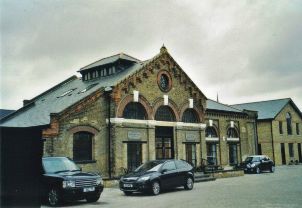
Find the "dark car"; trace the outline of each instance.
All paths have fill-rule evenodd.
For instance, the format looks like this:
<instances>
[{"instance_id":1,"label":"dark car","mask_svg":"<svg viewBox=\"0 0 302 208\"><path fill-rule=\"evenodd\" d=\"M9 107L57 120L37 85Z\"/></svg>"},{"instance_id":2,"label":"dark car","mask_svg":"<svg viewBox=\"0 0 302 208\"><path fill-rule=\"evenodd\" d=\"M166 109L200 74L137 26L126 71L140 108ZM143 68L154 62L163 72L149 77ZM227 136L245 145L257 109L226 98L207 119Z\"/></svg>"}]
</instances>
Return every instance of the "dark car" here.
<instances>
[{"instance_id":1,"label":"dark car","mask_svg":"<svg viewBox=\"0 0 302 208\"><path fill-rule=\"evenodd\" d=\"M181 160L174 160L156 160L147 162L143 164L134 171L122 177L121 178L119 184L120 189L126 194L124 195L129 195L135 192L150 192L154 195L158 195L162 189L166 189L184 186L185 189L189 190L193 189L194 181L194 175L193 168L190 164L185 161Z\"/></svg>"},{"instance_id":2,"label":"dark car","mask_svg":"<svg viewBox=\"0 0 302 208\"><path fill-rule=\"evenodd\" d=\"M274 172L275 170L275 165L274 163L268 156L264 155L254 155L252 156L248 156L245 160L241 165L241 169L242 167L245 172L251 172L259 174L260 173L263 171L267 171Z\"/></svg>"},{"instance_id":3,"label":"dark car","mask_svg":"<svg viewBox=\"0 0 302 208\"><path fill-rule=\"evenodd\" d=\"M95 173L91 173L83 172L71 159L64 157L45 157L42 158L44 173L42 179L43 197L49 205L54 206L58 206L62 201L80 200L85 199L89 202L94 202L98 200L103 190L103 182L101 176Z\"/></svg>"}]
</instances>

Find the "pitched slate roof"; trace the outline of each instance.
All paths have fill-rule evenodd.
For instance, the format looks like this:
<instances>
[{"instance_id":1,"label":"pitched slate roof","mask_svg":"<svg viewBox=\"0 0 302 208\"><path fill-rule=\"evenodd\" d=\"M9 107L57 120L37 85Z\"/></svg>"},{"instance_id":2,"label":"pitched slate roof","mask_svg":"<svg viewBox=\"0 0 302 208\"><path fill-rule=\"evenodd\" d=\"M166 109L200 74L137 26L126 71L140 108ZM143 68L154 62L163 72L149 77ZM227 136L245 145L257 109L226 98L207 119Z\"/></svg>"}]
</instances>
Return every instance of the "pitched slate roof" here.
<instances>
[{"instance_id":1,"label":"pitched slate roof","mask_svg":"<svg viewBox=\"0 0 302 208\"><path fill-rule=\"evenodd\" d=\"M15 110L1 109L0 110L0 119L1 119L14 112Z\"/></svg>"},{"instance_id":2,"label":"pitched slate roof","mask_svg":"<svg viewBox=\"0 0 302 208\"><path fill-rule=\"evenodd\" d=\"M243 110L249 110L258 111L258 119L262 120L263 119L274 119L278 114L285 106L288 103L293 101L289 98L284 98L286 99L281 99L264 101L247 103L231 105L234 107Z\"/></svg>"},{"instance_id":3,"label":"pitched slate roof","mask_svg":"<svg viewBox=\"0 0 302 208\"><path fill-rule=\"evenodd\" d=\"M213 100L208 99L207 102L207 110L211 110L222 111L228 112L243 113L242 110L237 109L234 107L224 104L217 102Z\"/></svg>"},{"instance_id":4,"label":"pitched slate roof","mask_svg":"<svg viewBox=\"0 0 302 208\"><path fill-rule=\"evenodd\" d=\"M107 64L114 63L119 60L126 60L131 62L135 62L136 63L141 62L141 61L135 58L123 53L120 53L109 57L103 58L82 68L79 71L79 72L87 69L93 68L98 66L102 66Z\"/></svg>"},{"instance_id":5,"label":"pitched slate roof","mask_svg":"<svg viewBox=\"0 0 302 208\"><path fill-rule=\"evenodd\" d=\"M129 76L133 74L139 70L145 65L151 61L159 55L149 60L145 61L138 62L134 62L132 66L122 71L112 75L88 81L83 82L82 79L75 76L69 78L61 83L32 99L31 103L21 108L4 119L0 120L0 126L15 127L25 127L46 125L50 123L50 113L59 113L70 106L76 103L93 93L108 86L114 86ZM92 84L96 84L92 88L82 93L81 92ZM71 89L72 91L68 93ZM111 60L114 61L115 59Z\"/></svg>"}]
</instances>

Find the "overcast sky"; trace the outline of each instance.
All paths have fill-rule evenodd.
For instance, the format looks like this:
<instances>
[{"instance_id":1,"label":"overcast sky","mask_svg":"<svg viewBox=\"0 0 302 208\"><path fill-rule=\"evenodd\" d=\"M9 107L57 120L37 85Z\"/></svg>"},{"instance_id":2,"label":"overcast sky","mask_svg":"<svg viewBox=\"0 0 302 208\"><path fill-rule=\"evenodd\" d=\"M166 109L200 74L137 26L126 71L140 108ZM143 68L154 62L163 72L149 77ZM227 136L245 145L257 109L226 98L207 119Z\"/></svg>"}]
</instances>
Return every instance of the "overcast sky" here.
<instances>
[{"instance_id":1,"label":"overcast sky","mask_svg":"<svg viewBox=\"0 0 302 208\"><path fill-rule=\"evenodd\" d=\"M291 97L301 111L302 107L302 1L287 0L281 1L275 0L225 1L219 0L215 1L153 0L112 1L74 0L45 0L41 1L27 0L0 0L1 14L1 99L0 108L11 109L21 108L23 99L30 99L71 76L75 74L79 76L76 71L82 67L101 58L123 52L142 60L148 59L159 53L160 48L164 42L168 51L208 98L215 99L218 92L220 102L231 104Z\"/></svg>"}]
</instances>

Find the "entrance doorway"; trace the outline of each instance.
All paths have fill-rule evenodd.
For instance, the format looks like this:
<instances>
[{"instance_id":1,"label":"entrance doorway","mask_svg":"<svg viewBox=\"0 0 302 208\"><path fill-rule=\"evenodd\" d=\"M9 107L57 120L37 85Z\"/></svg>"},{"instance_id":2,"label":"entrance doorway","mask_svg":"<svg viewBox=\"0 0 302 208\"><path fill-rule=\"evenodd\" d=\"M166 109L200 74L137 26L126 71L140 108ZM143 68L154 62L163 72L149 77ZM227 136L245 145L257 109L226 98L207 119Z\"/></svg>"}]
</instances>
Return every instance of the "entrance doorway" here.
<instances>
[{"instance_id":1,"label":"entrance doorway","mask_svg":"<svg viewBox=\"0 0 302 208\"><path fill-rule=\"evenodd\" d=\"M282 165L285 165L286 163L285 149L284 143L281 143L281 153L282 161Z\"/></svg>"},{"instance_id":2,"label":"entrance doorway","mask_svg":"<svg viewBox=\"0 0 302 208\"><path fill-rule=\"evenodd\" d=\"M190 163L195 167L197 166L196 151L196 144L194 143L187 143L186 146L186 160Z\"/></svg>"},{"instance_id":3,"label":"entrance doorway","mask_svg":"<svg viewBox=\"0 0 302 208\"><path fill-rule=\"evenodd\" d=\"M170 159L174 158L174 153L173 134L173 127L156 127L155 130L155 139L156 155L156 159Z\"/></svg>"},{"instance_id":4,"label":"entrance doorway","mask_svg":"<svg viewBox=\"0 0 302 208\"><path fill-rule=\"evenodd\" d=\"M236 165L238 163L237 150L237 144L235 143L230 143L229 146L229 164L232 165Z\"/></svg>"},{"instance_id":5,"label":"entrance doorway","mask_svg":"<svg viewBox=\"0 0 302 208\"><path fill-rule=\"evenodd\" d=\"M261 144L258 144L258 155L262 155L262 148Z\"/></svg>"},{"instance_id":6,"label":"entrance doorway","mask_svg":"<svg viewBox=\"0 0 302 208\"><path fill-rule=\"evenodd\" d=\"M217 165L217 147L216 143L207 143L207 157L208 165Z\"/></svg>"},{"instance_id":7,"label":"entrance doorway","mask_svg":"<svg viewBox=\"0 0 302 208\"><path fill-rule=\"evenodd\" d=\"M142 160L142 144L140 143L128 143L127 146L127 164L128 162L127 166L128 170L132 171L136 169L140 164L141 166Z\"/></svg>"},{"instance_id":8,"label":"entrance doorway","mask_svg":"<svg viewBox=\"0 0 302 208\"><path fill-rule=\"evenodd\" d=\"M301 143L298 143L298 151L299 163L302 163L302 156L301 147Z\"/></svg>"}]
</instances>

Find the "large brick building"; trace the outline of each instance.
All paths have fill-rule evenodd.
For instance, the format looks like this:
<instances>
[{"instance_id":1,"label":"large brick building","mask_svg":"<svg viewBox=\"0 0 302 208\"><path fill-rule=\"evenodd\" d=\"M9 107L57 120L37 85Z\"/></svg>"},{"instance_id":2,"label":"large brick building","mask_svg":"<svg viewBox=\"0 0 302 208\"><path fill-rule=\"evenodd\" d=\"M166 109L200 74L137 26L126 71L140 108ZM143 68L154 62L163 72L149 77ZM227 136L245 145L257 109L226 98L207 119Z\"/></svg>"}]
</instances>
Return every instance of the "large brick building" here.
<instances>
[{"instance_id":1,"label":"large brick building","mask_svg":"<svg viewBox=\"0 0 302 208\"><path fill-rule=\"evenodd\" d=\"M253 110L258 112L257 126L258 140L258 150L260 154L265 154L270 156L274 160L277 165L286 164L292 161L293 162L298 161L302 164L302 152L301 148L302 144L302 136L301 132L302 118L302 114L298 108L290 98L285 98L287 99L282 99L258 102L249 103L234 105L235 108L242 109Z\"/></svg>"},{"instance_id":2,"label":"large brick building","mask_svg":"<svg viewBox=\"0 0 302 208\"><path fill-rule=\"evenodd\" d=\"M1 126L21 127L38 126L43 127L44 151L44 156L67 156L74 159L84 170L97 170L108 176L118 176L124 168L133 169L143 162L148 160L168 158L175 158L188 160L197 166L201 164L202 159L207 159L208 163L225 167L237 164L246 156L257 152L257 112L252 109L243 109L237 108L207 99L201 91L175 61L163 46L159 54L145 62L124 54L119 54L99 60L79 70L82 76L81 78L73 76L34 98L25 102L22 108L1 120ZM296 108L295 121L301 122L301 116Z\"/></svg>"}]
</instances>

